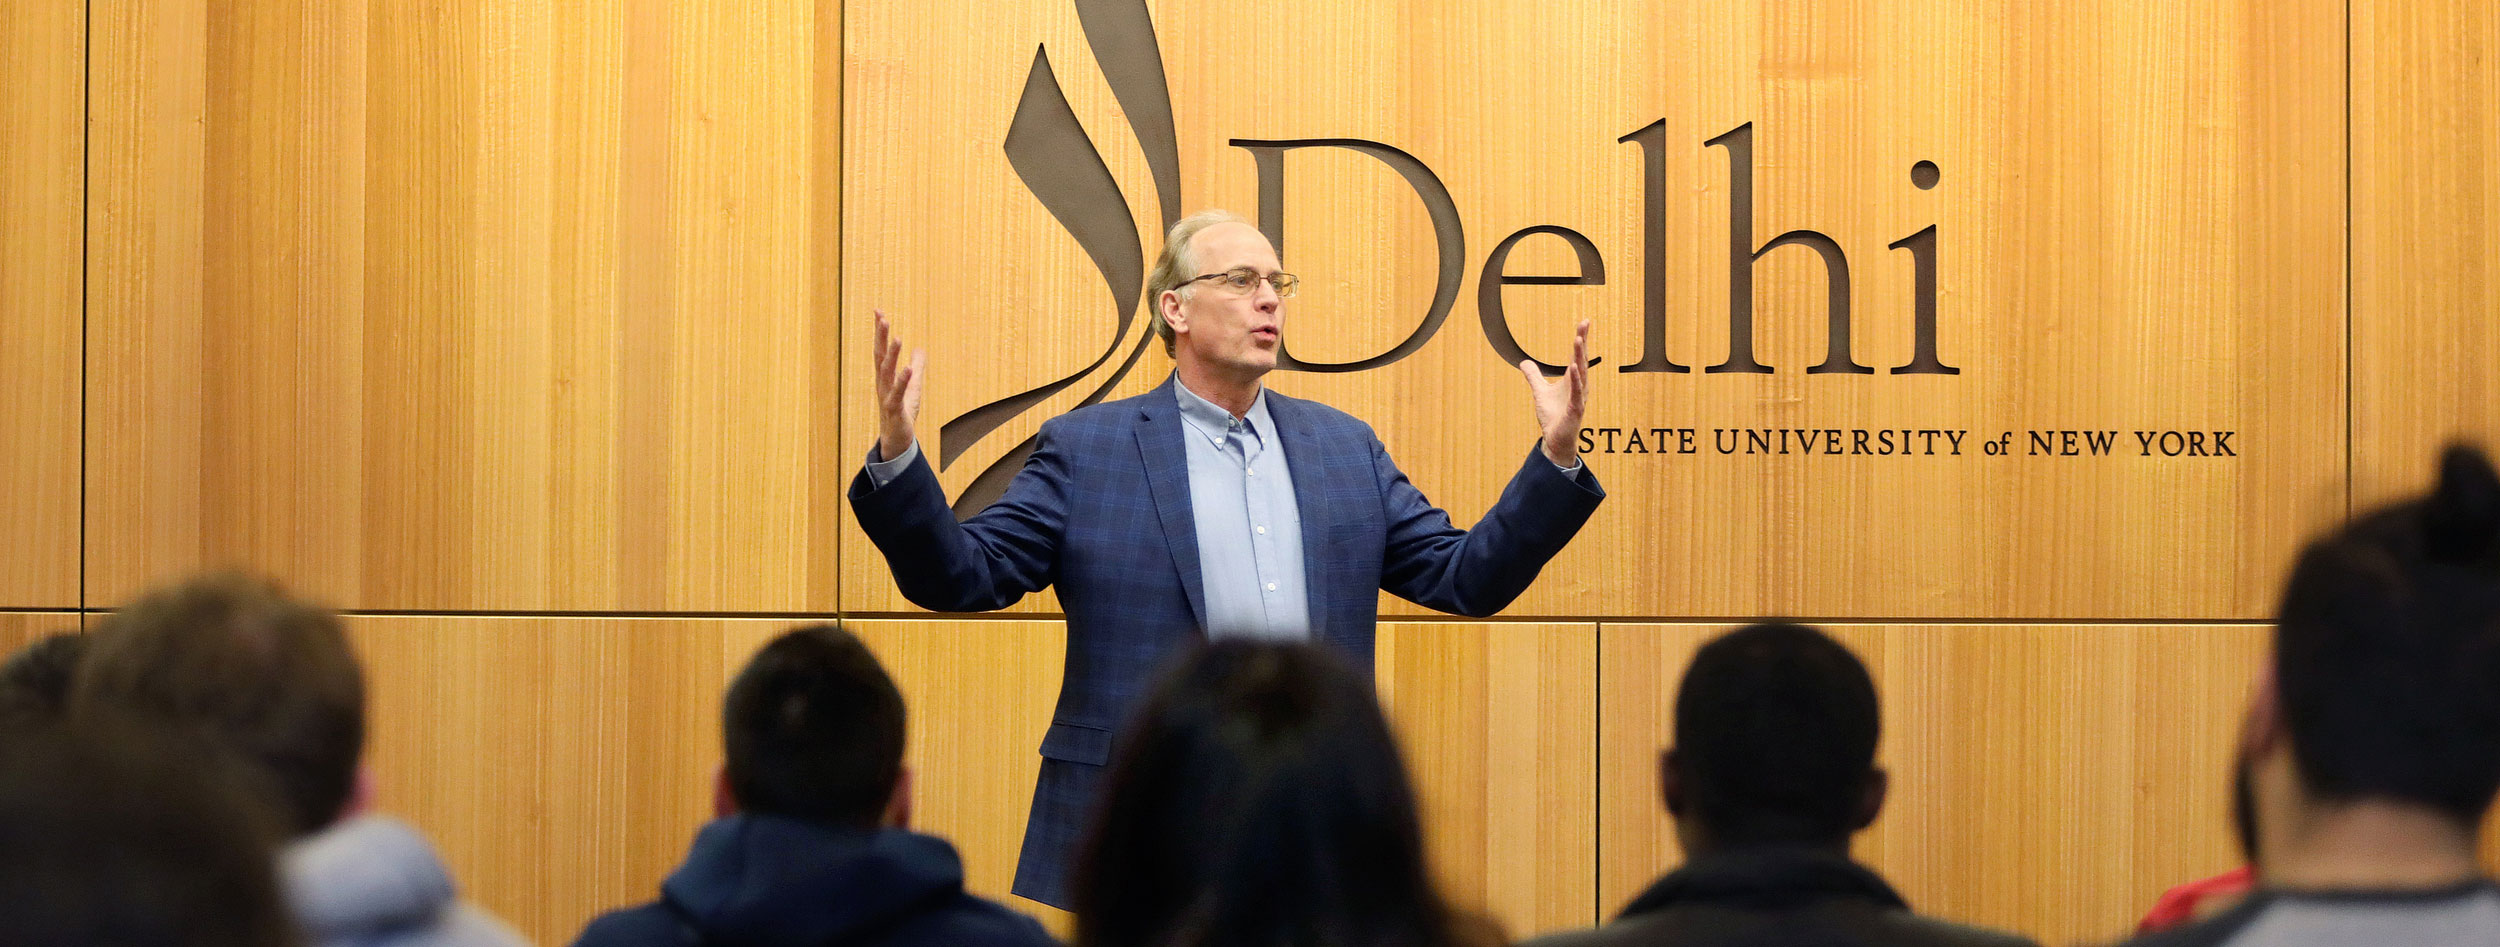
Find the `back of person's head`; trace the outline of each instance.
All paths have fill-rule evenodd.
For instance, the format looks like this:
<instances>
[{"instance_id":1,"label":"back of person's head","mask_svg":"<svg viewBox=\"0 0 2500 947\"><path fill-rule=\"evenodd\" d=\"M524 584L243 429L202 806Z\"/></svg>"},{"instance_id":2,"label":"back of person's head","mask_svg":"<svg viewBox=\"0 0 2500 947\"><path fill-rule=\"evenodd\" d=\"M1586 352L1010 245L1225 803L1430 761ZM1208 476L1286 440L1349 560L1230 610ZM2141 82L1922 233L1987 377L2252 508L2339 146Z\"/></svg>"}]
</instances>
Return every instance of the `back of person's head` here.
<instances>
[{"instance_id":1,"label":"back of person's head","mask_svg":"<svg viewBox=\"0 0 2500 947\"><path fill-rule=\"evenodd\" d=\"M2437 487L2430 496L2365 514L2304 550L2288 581L2276 625L2274 667L2279 707L2303 786L2324 801L2385 800L2428 807L2471 826L2500 791L2500 479L2483 453L2459 446L2444 453Z\"/></svg>"},{"instance_id":2,"label":"back of person's head","mask_svg":"<svg viewBox=\"0 0 2500 947\"><path fill-rule=\"evenodd\" d=\"M25 725L38 724L59 717L66 703L72 676L87 639L79 632L60 632L29 644L0 663L0 725Z\"/></svg>"},{"instance_id":3,"label":"back of person's head","mask_svg":"<svg viewBox=\"0 0 2500 947\"><path fill-rule=\"evenodd\" d=\"M886 811L900 775L904 753L906 713L901 693L871 652L850 631L825 624L789 631L762 648L732 683L723 706L727 782L739 810L860 828L874 827Z\"/></svg>"},{"instance_id":4,"label":"back of person's head","mask_svg":"<svg viewBox=\"0 0 2500 947\"><path fill-rule=\"evenodd\" d=\"M1873 765L1880 727L1876 690L1862 663L1845 648L1815 628L1775 623L1745 626L1700 647L1684 675L1676 702L1668 804L1680 818L1695 821L1711 844L1720 847L1765 844L1836 845L1867 824L1880 804L1880 777Z\"/></svg>"},{"instance_id":5,"label":"back of person's head","mask_svg":"<svg viewBox=\"0 0 2500 947\"><path fill-rule=\"evenodd\" d=\"M1367 681L1318 646L1219 642L1191 655L1152 692L1125 730L1073 881L1078 943L1090 947L1196 947L1310 945L1398 947L1479 942L1490 932L1450 910L1429 881L1415 799L1395 743Z\"/></svg>"},{"instance_id":6,"label":"back of person's head","mask_svg":"<svg viewBox=\"0 0 2500 947\"><path fill-rule=\"evenodd\" d=\"M286 947L297 940L276 879L275 834L262 806L236 790L229 771L210 750L128 722L84 718L30 726L0 738L0 942L16 944L108 944L124 947Z\"/></svg>"},{"instance_id":7,"label":"back of person's head","mask_svg":"<svg viewBox=\"0 0 2500 947\"><path fill-rule=\"evenodd\" d=\"M219 574L150 594L109 616L94 632L73 684L72 712L115 711L144 716L217 745L241 763L258 790L271 800L289 835L310 834L336 821L353 797L365 729L363 676L335 613L291 598L267 581Z\"/></svg>"}]
</instances>

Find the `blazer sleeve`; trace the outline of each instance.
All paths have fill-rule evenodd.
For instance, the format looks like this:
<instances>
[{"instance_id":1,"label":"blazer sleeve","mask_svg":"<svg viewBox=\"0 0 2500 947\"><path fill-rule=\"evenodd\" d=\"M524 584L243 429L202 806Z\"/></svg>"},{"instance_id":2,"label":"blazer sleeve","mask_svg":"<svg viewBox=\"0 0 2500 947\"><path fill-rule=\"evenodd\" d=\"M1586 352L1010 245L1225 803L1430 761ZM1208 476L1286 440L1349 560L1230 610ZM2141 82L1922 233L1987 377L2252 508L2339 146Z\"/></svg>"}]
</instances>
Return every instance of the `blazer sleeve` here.
<instances>
[{"instance_id":1,"label":"blazer sleeve","mask_svg":"<svg viewBox=\"0 0 2500 947\"><path fill-rule=\"evenodd\" d=\"M1370 445L1375 476L1379 479L1387 528L1381 576L1383 589L1417 604L1470 617L1490 616L1508 605L1532 583L1545 563L1565 546L1606 496L1592 470L1584 468L1577 480L1565 474L1534 447L1495 505L1472 530L1460 530L1409 481L1374 435Z\"/></svg>"},{"instance_id":2,"label":"blazer sleeve","mask_svg":"<svg viewBox=\"0 0 2500 947\"><path fill-rule=\"evenodd\" d=\"M964 522L957 522L924 451L897 478L878 488L863 469L854 477L847 494L856 520L884 556L902 594L914 604L934 611L969 612L1002 609L1054 581L1067 510L1067 466L1055 442L1053 424L1046 423L1038 434L1036 447L999 501Z\"/></svg>"}]
</instances>

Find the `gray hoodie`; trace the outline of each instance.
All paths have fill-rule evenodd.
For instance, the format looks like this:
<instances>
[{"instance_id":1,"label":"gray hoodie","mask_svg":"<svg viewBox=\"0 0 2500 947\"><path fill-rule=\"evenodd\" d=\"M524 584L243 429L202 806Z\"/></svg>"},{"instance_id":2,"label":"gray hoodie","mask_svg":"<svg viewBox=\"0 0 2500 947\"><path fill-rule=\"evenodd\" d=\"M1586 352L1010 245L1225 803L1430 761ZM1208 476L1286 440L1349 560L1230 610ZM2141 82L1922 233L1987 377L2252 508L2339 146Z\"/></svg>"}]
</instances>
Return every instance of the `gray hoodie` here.
<instances>
[{"instance_id":1,"label":"gray hoodie","mask_svg":"<svg viewBox=\"0 0 2500 947\"><path fill-rule=\"evenodd\" d=\"M426 840L407 824L381 816L362 816L342 821L289 845L280 860L287 900L309 943L322 947L528 947L528 941L498 919L458 899L449 875Z\"/></svg>"}]
</instances>

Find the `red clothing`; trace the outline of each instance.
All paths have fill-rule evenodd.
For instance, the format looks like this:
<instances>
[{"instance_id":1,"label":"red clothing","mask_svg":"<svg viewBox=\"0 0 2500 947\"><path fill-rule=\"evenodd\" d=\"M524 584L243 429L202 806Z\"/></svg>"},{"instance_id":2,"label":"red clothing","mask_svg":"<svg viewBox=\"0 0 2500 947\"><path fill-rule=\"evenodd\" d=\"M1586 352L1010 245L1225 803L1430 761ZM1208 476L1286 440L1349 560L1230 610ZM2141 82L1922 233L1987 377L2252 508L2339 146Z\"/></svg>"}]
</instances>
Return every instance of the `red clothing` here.
<instances>
[{"instance_id":1,"label":"red clothing","mask_svg":"<svg viewBox=\"0 0 2500 947\"><path fill-rule=\"evenodd\" d=\"M2200 905L2216 897L2245 895L2253 886L2253 868L2244 865L2229 872L2201 880L2181 884L2166 891L2142 920L2138 929L2139 934L2159 932L2193 921L2198 917Z\"/></svg>"}]
</instances>

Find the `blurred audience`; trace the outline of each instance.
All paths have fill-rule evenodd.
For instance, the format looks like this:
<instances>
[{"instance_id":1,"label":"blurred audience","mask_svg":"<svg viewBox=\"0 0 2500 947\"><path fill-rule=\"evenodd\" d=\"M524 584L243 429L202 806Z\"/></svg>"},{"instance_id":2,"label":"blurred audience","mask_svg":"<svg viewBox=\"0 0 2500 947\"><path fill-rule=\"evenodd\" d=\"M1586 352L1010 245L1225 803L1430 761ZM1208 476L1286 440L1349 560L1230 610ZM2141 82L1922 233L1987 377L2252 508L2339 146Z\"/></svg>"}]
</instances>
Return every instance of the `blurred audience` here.
<instances>
[{"instance_id":1,"label":"blurred audience","mask_svg":"<svg viewBox=\"0 0 2500 947\"><path fill-rule=\"evenodd\" d=\"M505 947L526 942L504 924L458 898L448 873L425 839L403 822L364 813L366 777L359 764L365 733L363 676L336 614L289 598L271 584L238 576L212 576L145 596L111 615L92 634L73 680L72 716L127 714L221 750L233 758L250 795L265 802L288 840L279 858L286 901L311 942L322 947Z\"/></svg>"},{"instance_id":2,"label":"blurred audience","mask_svg":"<svg viewBox=\"0 0 2500 947\"><path fill-rule=\"evenodd\" d=\"M0 663L0 725L44 722L58 718L63 711L73 673L86 642L85 636L76 632L59 632L29 644Z\"/></svg>"},{"instance_id":3,"label":"blurred audience","mask_svg":"<svg viewBox=\"0 0 2500 947\"><path fill-rule=\"evenodd\" d=\"M230 770L212 752L118 720L34 721L19 719L0 725L0 944L136 947L292 947L300 942L280 897L273 861L275 830L260 807L237 791Z\"/></svg>"},{"instance_id":4,"label":"blurred audience","mask_svg":"<svg viewBox=\"0 0 2500 947\"><path fill-rule=\"evenodd\" d=\"M2458 447L2445 453L2434 493L2364 515L2305 549L2293 569L2278 611L2272 658L2251 702L2238 750L2248 844L2258 886L2219 916L2134 941L2142 945L2429 947L2500 944L2500 892L2475 859L2476 830L2500 788L2500 477L2482 453Z\"/></svg>"},{"instance_id":5,"label":"blurred audience","mask_svg":"<svg viewBox=\"0 0 2500 947\"><path fill-rule=\"evenodd\" d=\"M1118 741L1111 769L1073 880L1081 947L1281 947L1285 945L1343 945L1365 947L1473 947L1502 941L1492 923L1457 911L1436 891L1426 862L1416 800L1390 731L1367 681L1320 646L1218 641L1189 657L1148 696Z\"/></svg>"},{"instance_id":6,"label":"blurred audience","mask_svg":"<svg viewBox=\"0 0 2500 947\"><path fill-rule=\"evenodd\" d=\"M1687 862L1640 894L1609 925L1532 941L1536 947L1631 947L1635 945L1813 945L1817 947L2021 947L2031 942L2014 935L1918 916L1882 878L1849 858L1849 839L1874 821L1885 799L1889 777L1874 764L1880 729L1878 698L1870 677L1855 655L1813 627L1764 623L1729 632L1698 649L1682 680L1675 706L1674 745L1661 755L1661 789Z\"/></svg>"},{"instance_id":7,"label":"blurred audience","mask_svg":"<svg viewBox=\"0 0 2500 947\"><path fill-rule=\"evenodd\" d=\"M1057 944L1033 919L967 893L956 849L944 840L910 831L911 776L903 764L906 714L901 694L877 660L854 635L836 626L817 626L790 631L764 647L731 684L722 714L726 760L715 785L716 819L701 828L685 861L662 883L658 901L598 917L580 936L576 947L658 947L662 945L743 945L749 947L960 945L964 947L1020 947Z\"/></svg>"}]
</instances>

